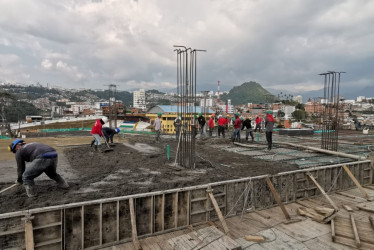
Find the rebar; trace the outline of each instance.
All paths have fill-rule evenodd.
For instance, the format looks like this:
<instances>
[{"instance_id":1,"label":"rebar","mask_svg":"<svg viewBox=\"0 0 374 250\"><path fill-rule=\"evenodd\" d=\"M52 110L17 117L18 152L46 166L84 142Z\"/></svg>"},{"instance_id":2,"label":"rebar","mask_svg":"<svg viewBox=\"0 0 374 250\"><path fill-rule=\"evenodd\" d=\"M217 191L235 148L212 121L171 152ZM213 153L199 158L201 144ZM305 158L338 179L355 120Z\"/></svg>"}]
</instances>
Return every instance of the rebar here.
<instances>
[{"instance_id":1,"label":"rebar","mask_svg":"<svg viewBox=\"0 0 374 250\"><path fill-rule=\"evenodd\" d=\"M323 108L322 121L322 127L321 148L327 150L338 151L338 134L340 126L340 116L341 110L339 93L340 89L340 76L342 72L329 71L326 73L319 74L324 76L324 101L322 104Z\"/></svg>"},{"instance_id":2,"label":"rebar","mask_svg":"<svg viewBox=\"0 0 374 250\"><path fill-rule=\"evenodd\" d=\"M178 114L176 115L181 117L181 137L178 150L176 162L181 166L188 168L194 168L195 164L195 146L196 126L196 120L194 114L196 114L196 106L197 72L197 52L206 50L199 50L188 48L185 46L181 46L173 45L178 48L173 51L177 51L177 93L179 97L179 101L177 109Z\"/></svg>"}]
</instances>

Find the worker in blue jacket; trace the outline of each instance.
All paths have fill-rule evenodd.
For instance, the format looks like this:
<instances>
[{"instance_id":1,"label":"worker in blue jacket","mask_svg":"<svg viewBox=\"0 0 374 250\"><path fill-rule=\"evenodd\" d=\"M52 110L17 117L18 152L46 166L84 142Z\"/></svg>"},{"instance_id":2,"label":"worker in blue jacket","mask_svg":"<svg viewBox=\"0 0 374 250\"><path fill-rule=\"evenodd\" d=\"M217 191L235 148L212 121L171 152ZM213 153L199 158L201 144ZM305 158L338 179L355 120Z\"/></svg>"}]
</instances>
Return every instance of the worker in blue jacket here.
<instances>
[{"instance_id":1,"label":"worker in blue jacket","mask_svg":"<svg viewBox=\"0 0 374 250\"><path fill-rule=\"evenodd\" d=\"M27 144L22 139L18 139L13 141L11 145L9 145L8 149L15 154L15 157L17 165L17 173L18 177L15 184L23 185L25 187L26 193L28 197L36 197L34 179L39 176L44 172L50 179L55 180L60 188L68 188L69 186L65 180L56 172L58 157L58 155L54 148L44 144L35 142ZM30 162L26 168L25 162Z\"/></svg>"}]
</instances>

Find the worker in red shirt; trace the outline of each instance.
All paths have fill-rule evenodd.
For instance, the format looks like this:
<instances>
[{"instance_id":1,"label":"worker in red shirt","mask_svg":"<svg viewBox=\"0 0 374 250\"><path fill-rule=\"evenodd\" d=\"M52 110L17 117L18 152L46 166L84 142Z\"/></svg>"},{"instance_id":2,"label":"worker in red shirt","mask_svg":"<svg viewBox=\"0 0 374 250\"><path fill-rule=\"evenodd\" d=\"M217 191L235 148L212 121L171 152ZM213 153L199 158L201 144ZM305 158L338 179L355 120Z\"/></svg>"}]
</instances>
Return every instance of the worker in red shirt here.
<instances>
[{"instance_id":1,"label":"worker in red shirt","mask_svg":"<svg viewBox=\"0 0 374 250\"><path fill-rule=\"evenodd\" d=\"M235 139L238 138L239 143L240 141L240 132L242 125L242 121L239 117L239 114L237 113L235 113L235 121L233 126L234 128L232 140L232 142L235 142Z\"/></svg>"},{"instance_id":2,"label":"worker in red shirt","mask_svg":"<svg viewBox=\"0 0 374 250\"><path fill-rule=\"evenodd\" d=\"M100 153L103 152L101 148L101 137L103 137L102 129L102 125L104 125L108 120L107 116L97 120L94 125L91 131L91 133L95 140L94 149L94 151L99 151Z\"/></svg>"},{"instance_id":3,"label":"worker in red shirt","mask_svg":"<svg viewBox=\"0 0 374 250\"><path fill-rule=\"evenodd\" d=\"M257 127L259 130L260 133L261 131L261 126L262 118L260 116L256 115L255 124L256 122L256 124L254 132L257 132Z\"/></svg>"},{"instance_id":4,"label":"worker in red shirt","mask_svg":"<svg viewBox=\"0 0 374 250\"><path fill-rule=\"evenodd\" d=\"M212 114L208 122L209 132L209 136L212 137L213 131L215 125L214 121L215 115L214 113L213 116Z\"/></svg>"},{"instance_id":5,"label":"worker in red shirt","mask_svg":"<svg viewBox=\"0 0 374 250\"><path fill-rule=\"evenodd\" d=\"M223 115L219 115L218 118L218 137L220 137L221 132L224 139L225 137L225 128L227 121L228 120L224 117L221 116Z\"/></svg>"}]
</instances>

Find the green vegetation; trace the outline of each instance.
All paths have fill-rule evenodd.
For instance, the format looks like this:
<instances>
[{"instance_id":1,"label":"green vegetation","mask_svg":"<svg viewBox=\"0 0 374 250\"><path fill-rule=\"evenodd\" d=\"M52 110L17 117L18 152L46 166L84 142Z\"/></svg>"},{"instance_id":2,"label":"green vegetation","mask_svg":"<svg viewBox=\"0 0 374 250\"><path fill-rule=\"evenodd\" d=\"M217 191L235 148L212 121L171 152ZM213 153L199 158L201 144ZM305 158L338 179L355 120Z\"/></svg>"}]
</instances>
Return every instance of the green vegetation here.
<instances>
[{"instance_id":1,"label":"green vegetation","mask_svg":"<svg viewBox=\"0 0 374 250\"><path fill-rule=\"evenodd\" d=\"M246 82L239 86L234 87L230 90L229 94L225 94L221 96L221 100L225 101L229 99L231 99L232 104L235 105L251 103L265 103L266 101L266 96L268 95L272 95L272 94L262 87L259 83L254 82L250 81L252 82Z\"/></svg>"},{"instance_id":2,"label":"green vegetation","mask_svg":"<svg viewBox=\"0 0 374 250\"><path fill-rule=\"evenodd\" d=\"M0 114L0 118L2 122L3 120L7 123L12 122L17 122L21 120L25 120L26 115L38 115L41 113L33 104L25 102L26 101L19 101L14 94L6 93L8 92L0 92L0 108L1 106Z\"/></svg>"}]
</instances>

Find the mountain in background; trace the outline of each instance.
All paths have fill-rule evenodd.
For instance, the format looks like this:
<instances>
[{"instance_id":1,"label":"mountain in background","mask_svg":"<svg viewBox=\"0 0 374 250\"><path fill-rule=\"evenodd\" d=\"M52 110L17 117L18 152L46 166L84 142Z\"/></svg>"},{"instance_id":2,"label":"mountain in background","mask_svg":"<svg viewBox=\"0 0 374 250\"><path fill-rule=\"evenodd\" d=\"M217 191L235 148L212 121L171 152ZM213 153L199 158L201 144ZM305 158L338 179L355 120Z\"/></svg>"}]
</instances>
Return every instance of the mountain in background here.
<instances>
[{"instance_id":1,"label":"mountain in background","mask_svg":"<svg viewBox=\"0 0 374 250\"><path fill-rule=\"evenodd\" d=\"M246 82L239 86L236 86L231 89L228 94L224 94L219 98L223 101L227 101L225 100L231 99L232 106L233 105L235 105L251 103L265 103L266 101L266 95L271 95L271 93L265 89L258 83L251 81L250 82Z\"/></svg>"}]
</instances>

